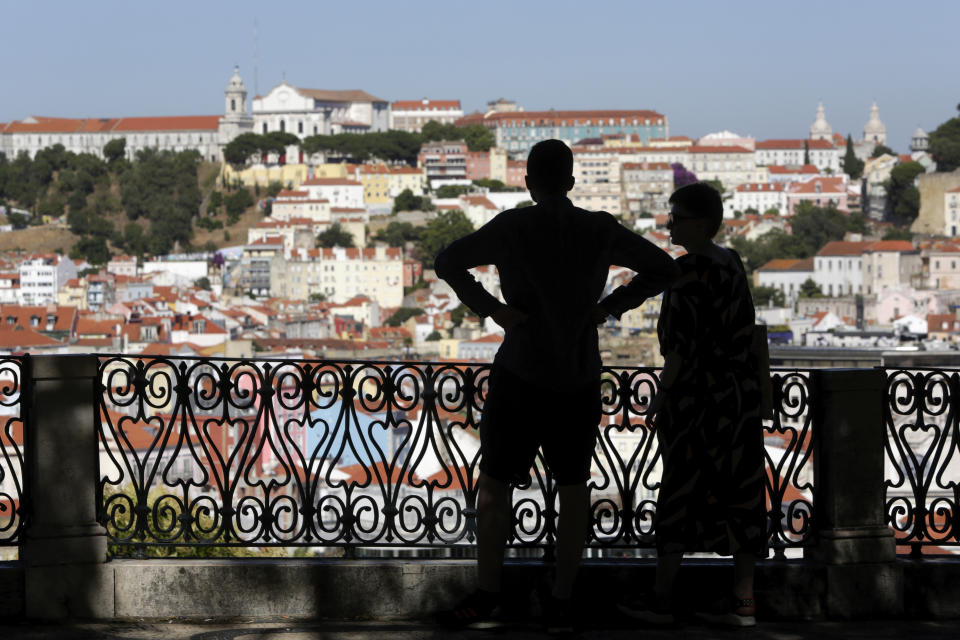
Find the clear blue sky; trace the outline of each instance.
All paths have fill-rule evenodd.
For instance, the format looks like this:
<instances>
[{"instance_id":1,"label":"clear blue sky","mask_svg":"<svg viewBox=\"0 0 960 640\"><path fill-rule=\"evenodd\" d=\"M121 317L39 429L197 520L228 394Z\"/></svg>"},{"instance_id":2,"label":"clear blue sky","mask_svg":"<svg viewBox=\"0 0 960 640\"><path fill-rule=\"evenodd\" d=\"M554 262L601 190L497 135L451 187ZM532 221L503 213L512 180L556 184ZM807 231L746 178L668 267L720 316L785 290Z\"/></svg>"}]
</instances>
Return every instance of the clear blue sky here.
<instances>
[{"instance_id":1,"label":"clear blue sky","mask_svg":"<svg viewBox=\"0 0 960 640\"><path fill-rule=\"evenodd\" d=\"M671 133L695 136L724 129L758 137L805 137L821 98L834 131L861 136L872 99L877 99L891 146L904 152L917 125L929 131L954 114L960 98L960 2L949 0L743 2L539 1L400 1L271 3L242 1L100 2L0 1L0 122L38 115L73 117L214 114L223 112L223 91L236 63L253 97L253 23L258 21L258 82L261 93L282 80L307 88L362 89L385 99L458 98L469 112L502 95L528 108L651 108L667 115Z\"/></svg>"}]
</instances>

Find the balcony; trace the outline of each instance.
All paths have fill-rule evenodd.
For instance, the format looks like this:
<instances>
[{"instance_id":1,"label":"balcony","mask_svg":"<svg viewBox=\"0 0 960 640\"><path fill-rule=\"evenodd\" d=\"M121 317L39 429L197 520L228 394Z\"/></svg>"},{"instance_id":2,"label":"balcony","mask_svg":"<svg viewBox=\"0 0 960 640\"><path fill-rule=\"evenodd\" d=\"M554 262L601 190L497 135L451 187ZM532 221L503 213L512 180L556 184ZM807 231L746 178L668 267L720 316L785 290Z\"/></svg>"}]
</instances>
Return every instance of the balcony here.
<instances>
[{"instance_id":1,"label":"balcony","mask_svg":"<svg viewBox=\"0 0 960 640\"><path fill-rule=\"evenodd\" d=\"M472 585L479 418L483 408L489 364L147 357L119 356L11 356L0 361L0 543L18 558L0 565L1 615L43 619L165 617L413 618L451 603ZM945 617L960 615L960 528L958 524L960 371L940 369L775 370L775 418L765 423L769 557L758 567L759 608L770 618ZM660 469L658 445L646 415L658 385L656 369L608 367L603 370L603 416L592 471L591 525L578 588L586 601L607 616L620 594L652 580L653 521ZM527 483L516 488L506 581L522 603L551 567L558 489L539 458ZM691 594L722 589L730 567L722 559L692 557L683 577ZM544 407L544 419L563 407Z\"/></svg>"}]
</instances>

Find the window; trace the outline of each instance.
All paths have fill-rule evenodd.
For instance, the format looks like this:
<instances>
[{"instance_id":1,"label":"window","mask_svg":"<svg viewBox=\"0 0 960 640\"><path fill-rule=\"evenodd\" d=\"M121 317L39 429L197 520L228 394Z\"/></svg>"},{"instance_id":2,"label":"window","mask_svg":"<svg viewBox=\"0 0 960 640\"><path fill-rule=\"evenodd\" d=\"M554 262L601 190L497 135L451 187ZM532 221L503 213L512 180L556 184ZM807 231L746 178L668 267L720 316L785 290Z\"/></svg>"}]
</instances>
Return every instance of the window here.
<instances>
[{"instance_id":1,"label":"window","mask_svg":"<svg viewBox=\"0 0 960 640\"><path fill-rule=\"evenodd\" d=\"M268 125L267 123L263 123L262 129L264 134L268 132Z\"/></svg>"}]
</instances>

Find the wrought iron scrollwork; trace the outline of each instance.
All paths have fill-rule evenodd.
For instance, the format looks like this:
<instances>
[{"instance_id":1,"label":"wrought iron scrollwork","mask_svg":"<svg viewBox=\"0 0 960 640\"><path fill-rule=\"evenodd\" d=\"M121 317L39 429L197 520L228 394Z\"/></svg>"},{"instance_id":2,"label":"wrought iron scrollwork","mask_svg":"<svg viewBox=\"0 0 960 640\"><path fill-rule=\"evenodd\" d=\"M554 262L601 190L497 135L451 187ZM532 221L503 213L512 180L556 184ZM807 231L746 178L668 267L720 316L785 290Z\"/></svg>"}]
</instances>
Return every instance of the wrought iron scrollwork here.
<instances>
[{"instance_id":1,"label":"wrought iron scrollwork","mask_svg":"<svg viewBox=\"0 0 960 640\"><path fill-rule=\"evenodd\" d=\"M27 519L29 501L25 483L25 454L30 396L28 389L30 356L1 356L0 361L0 546L14 546L20 544Z\"/></svg>"},{"instance_id":2,"label":"wrought iron scrollwork","mask_svg":"<svg viewBox=\"0 0 960 640\"><path fill-rule=\"evenodd\" d=\"M479 447L478 428L488 388L490 365L377 361L303 361L111 356L101 358L98 421L103 473L99 483L99 516L114 544L176 546L444 547L475 542ZM656 369L613 367L604 369L602 387L603 418L593 460L590 547L652 547L660 452L646 418L658 386ZM768 485L772 512L788 509L771 533L771 541L783 547L803 544L810 532L809 497L799 501L784 488L789 484L802 494L812 487L803 472L809 461L810 424L807 417L797 429L778 420L766 431L794 435L787 462L776 456L777 480ZM529 479L514 490L512 547L549 547L554 543L558 490L539 453ZM807 416L808 388L805 375L791 372L778 381L783 416ZM545 414L563 407L545 407Z\"/></svg>"},{"instance_id":3,"label":"wrought iron scrollwork","mask_svg":"<svg viewBox=\"0 0 960 640\"><path fill-rule=\"evenodd\" d=\"M960 369L885 369L887 381L884 402L886 464L885 499L887 522L894 531L899 544L910 546L912 555L921 555L923 547L960 545L960 432L958 428L958 404L960 400Z\"/></svg>"}]
</instances>

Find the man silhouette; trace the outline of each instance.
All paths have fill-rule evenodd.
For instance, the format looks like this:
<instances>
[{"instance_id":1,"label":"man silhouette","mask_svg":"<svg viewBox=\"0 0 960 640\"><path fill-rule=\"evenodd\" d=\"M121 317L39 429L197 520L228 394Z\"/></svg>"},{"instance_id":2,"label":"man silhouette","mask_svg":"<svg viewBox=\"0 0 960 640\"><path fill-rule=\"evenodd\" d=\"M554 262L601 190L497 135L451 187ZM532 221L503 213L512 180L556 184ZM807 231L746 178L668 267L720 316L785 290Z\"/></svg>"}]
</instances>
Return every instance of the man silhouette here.
<instances>
[{"instance_id":1,"label":"man silhouette","mask_svg":"<svg viewBox=\"0 0 960 640\"><path fill-rule=\"evenodd\" d=\"M590 212L574 207L565 195L574 186L572 151L560 140L544 140L532 147L528 158L526 184L536 205L502 212L478 230L450 244L436 259L435 273L449 283L465 305L482 317L491 317L505 332L504 340L494 360L480 426L481 456L477 502L478 524L478 590L441 618L451 625L474 628L499 627L497 614L504 549L511 528L510 487L528 477L539 446L559 488L560 512L557 530L556 575L551 596L543 608L547 632L571 631L569 603L588 525L590 465L601 413L599 388L601 364L596 326L610 315L617 316L663 290L680 272L666 253L621 225L607 212ZM467 270L482 265L496 265L506 305L496 300ZM631 281L600 301L611 264L627 267L638 273Z\"/></svg>"}]
</instances>

